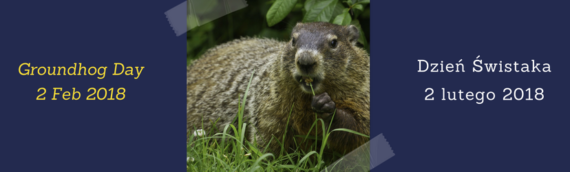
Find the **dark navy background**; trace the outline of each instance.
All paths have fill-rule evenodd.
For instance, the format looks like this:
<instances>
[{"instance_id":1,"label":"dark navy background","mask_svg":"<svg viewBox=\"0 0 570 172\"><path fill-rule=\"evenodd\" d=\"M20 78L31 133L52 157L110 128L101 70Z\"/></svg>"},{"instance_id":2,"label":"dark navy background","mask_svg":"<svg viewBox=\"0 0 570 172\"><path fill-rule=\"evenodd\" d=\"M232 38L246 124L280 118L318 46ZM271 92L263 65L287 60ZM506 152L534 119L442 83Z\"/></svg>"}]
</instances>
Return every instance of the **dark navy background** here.
<instances>
[{"instance_id":1,"label":"dark navy background","mask_svg":"<svg viewBox=\"0 0 570 172\"><path fill-rule=\"evenodd\" d=\"M373 1L371 10L372 114L372 136L383 133L396 155L372 171L569 171L570 133L569 100L570 29L568 3L561 1ZM186 36L176 37L163 12L183 2L178 0L156 1L0 1L0 62L2 100L0 115L0 171L185 171L185 92ZM108 66L106 78L101 80L93 76L20 76L17 71L19 64L28 62L35 66L71 66L75 62L90 66ZM471 65L478 54L484 62L509 62L530 63L531 58L540 63L550 63L553 73L471 73ZM440 101L441 87L457 91L494 91L497 97L478 106L474 101ZM467 73L417 73L418 67L417 59L455 63L462 58ZM502 101L504 87L517 88L544 88L545 99L541 101ZM126 88L126 99L121 101L85 101L88 87ZM137 81L131 76L112 76L113 62L120 62L128 66L146 66ZM83 94L80 101L63 100L51 101L52 87L63 87L65 92L74 87ZM426 87L434 88L436 101L428 102L424 101ZM40 86L49 89L45 101L35 101Z\"/></svg>"},{"instance_id":2,"label":"dark navy background","mask_svg":"<svg viewBox=\"0 0 570 172\"><path fill-rule=\"evenodd\" d=\"M185 171L186 149L185 143L186 109L185 99L186 35L177 38L165 15L166 11L183 2L182 0L138 1L110 1L106 0L90 1L29 1L0 1L0 88L1 101L0 122L0 171ZM95 76L20 76L17 67L24 62L29 62L33 66L72 66L74 62L81 63L85 66L108 66L106 78L100 80ZM121 101L86 101L88 87L126 88L126 98ZM112 76L113 63L120 62L128 66L145 66L140 78L135 81L134 76ZM70 90L74 87L83 94L80 101L76 101L59 99L51 102L52 87L63 87L64 91ZM36 101L39 87L47 87L46 101Z\"/></svg>"},{"instance_id":3,"label":"dark navy background","mask_svg":"<svg viewBox=\"0 0 570 172\"><path fill-rule=\"evenodd\" d=\"M371 74L372 136L383 133L396 155L371 171L570 171L568 164L570 157L570 114L568 109L570 94L570 14L569 1L373 1L371 9ZM531 58L540 63L550 63L552 73L472 73L472 63L479 54L484 62L531 63ZM496 99L479 105L472 101L441 101L441 87L456 91L494 91ZM457 63L462 58L466 73L418 73L418 59L425 59L431 62ZM505 87L525 89L544 88L545 99L541 101L502 101ZM435 101L430 102L424 101L427 87L434 88Z\"/></svg>"}]
</instances>

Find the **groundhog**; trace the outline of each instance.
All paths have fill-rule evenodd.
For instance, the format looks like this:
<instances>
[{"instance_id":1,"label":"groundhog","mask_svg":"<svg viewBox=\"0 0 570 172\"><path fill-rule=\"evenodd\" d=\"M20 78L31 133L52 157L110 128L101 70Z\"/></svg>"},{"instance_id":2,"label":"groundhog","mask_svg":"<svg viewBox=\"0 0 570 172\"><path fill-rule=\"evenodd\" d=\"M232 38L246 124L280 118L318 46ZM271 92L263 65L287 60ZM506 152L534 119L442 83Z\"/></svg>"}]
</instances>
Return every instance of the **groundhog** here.
<instances>
[{"instance_id":1,"label":"groundhog","mask_svg":"<svg viewBox=\"0 0 570 172\"><path fill-rule=\"evenodd\" d=\"M310 129L317 118L324 120L326 130L345 128L369 135L370 131L369 97L370 93L369 76L369 54L357 45L359 30L354 25L344 26L321 22L316 23L298 23L292 30L291 38L287 43L270 39L256 38L243 38L220 45L209 50L200 58L192 63L187 70L187 127L189 134L201 129L208 135L223 132L224 127L230 123L241 127L234 118L238 112L238 104L245 108L243 122L247 123L246 137L251 141L255 140L262 148L268 147L267 152L279 155L281 148L280 144L284 145L284 150L289 152L298 149L308 152L313 141L309 139L305 140L294 135L319 135L323 133L321 124ZM330 135L325 150L329 152L348 153L369 140L369 138L342 131L335 131ZM250 84L245 106L242 102L248 83Z\"/></svg>"}]
</instances>

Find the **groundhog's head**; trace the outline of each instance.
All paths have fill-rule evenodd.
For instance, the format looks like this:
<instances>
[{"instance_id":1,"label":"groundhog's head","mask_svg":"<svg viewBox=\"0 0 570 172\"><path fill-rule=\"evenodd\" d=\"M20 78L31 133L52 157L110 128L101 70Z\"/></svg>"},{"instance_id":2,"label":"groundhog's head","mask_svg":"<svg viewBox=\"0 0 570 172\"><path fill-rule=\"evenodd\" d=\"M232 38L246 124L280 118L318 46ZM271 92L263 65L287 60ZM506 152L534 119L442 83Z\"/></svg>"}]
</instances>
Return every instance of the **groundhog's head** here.
<instances>
[{"instance_id":1,"label":"groundhog's head","mask_svg":"<svg viewBox=\"0 0 570 172\"><path fill-rule=\"evenodd\" d=\"M350 70L353 66L353 60L360 61L364 61L363 57L358 57L359 53L356 46L359 36L359 32L358 28L352 25L344 26L321 22L317 23L299 23L293 28L290 41L285 47L285 53L282 58L283 69L291 73L286 75L290 78L292 83L298 84L302 91L306 93L312 93L311 87L307 82L311 83L315 93L326 91L332 87L339 88L331 85L343 84L344 80L351 78Z\"/></svg>"}]
</instances>

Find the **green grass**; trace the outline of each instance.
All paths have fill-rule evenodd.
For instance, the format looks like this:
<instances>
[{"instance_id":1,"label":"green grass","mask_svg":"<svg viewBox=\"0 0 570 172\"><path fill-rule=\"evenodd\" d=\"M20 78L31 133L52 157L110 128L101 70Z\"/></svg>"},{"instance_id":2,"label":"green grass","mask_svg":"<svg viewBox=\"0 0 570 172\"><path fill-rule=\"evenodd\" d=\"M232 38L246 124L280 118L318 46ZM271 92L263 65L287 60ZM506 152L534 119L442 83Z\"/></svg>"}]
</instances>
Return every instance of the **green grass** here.
<instances>
[{"instance_id":1,"label":"green grass","mask_svg":"<svg viewBox=\"0 0 570 172\"><path fill-rule=\"evenodd\" d=\"M188 137L190 141L187 146L187 171L197 172L208 171L233 172L254 171L321 171L333 162L325 162L324 149L331 133L334 132L348 132L368 137L366 135L350 130L341 128L332 130L328 130L321 137L308 135L294 137L301 137L304 139L313 139L322 143L320 149L314 144L308 153L298 150L288 153L282 143L284 142L286 133L282 138L274 138L270 141L280 143L281 147L280 155L274 155L270 153L263 153L267 148L256 144L255 141L251 142L245 139L247 124L242 122L245 104L249 87L249 83L244 97L237 110L237 116L238 124L243 124L240 126L228 125L223 129L223 133L210 134L217 130L213 127L212 131L206 131L207 135L199 136L195 136L191 130ZM325 131L325 124L323 120L319 119L314 122L308 134L315 128L320 121L323 131ZM234 135L228 134L229 131L233 131ZM289 116L292 116L292 106ZM295 144L300 144L294 138ZM337 155L339 159L342 155ZM329 123L329 129L331 124Z\"/></svg>"}]
</instances>

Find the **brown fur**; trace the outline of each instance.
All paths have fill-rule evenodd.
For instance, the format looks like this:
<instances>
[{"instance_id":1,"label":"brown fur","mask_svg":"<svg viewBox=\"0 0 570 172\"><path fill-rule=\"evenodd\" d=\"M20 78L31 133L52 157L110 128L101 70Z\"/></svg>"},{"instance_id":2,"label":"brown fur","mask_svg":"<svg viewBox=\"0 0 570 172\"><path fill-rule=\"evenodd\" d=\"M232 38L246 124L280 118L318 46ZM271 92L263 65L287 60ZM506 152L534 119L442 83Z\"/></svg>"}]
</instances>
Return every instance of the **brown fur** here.
<instances>
[{"instance_id":1,"label":"brown fur","mask_svg":"<svg viewBox=\"0 0 570 172\"><path fill-rule=\"evenodd\" d=\"M292 39L287 42L281 42L265 39L252 38L239 40L224 44L210 50L188 68L188 133L196 129L214 132L221 132L226 125L231 123L237 112L238 99L242 98L252 73L253 77L245 107L244 122L248 123L248 136L250 141L254 139L263 147L269 144L269 151L277 155L281 149L277 141L281 142L285 134L285 152L296 149L293 139L294 135L304 135L308 134L320 136L322 130L320 125L309 132L312 124L318 118L328 121L333 120L330 130L338 128L347 128L368 135L370 127L369 98L370 91L369 82L369 55L355 44L359 34L355 26L340 26L327 23L299 23L293 30ZM336 131L329 136L327 152L347 153L368 141L368 138L345 132ZM336 112L333 119L330 112L316 112L312 104L315 100L312 91L298 81L301 76L315 78L314 92L316 96L327 93L336 106ZM309 59L315 62L311 72L301 73L299 63ZM304 145L302 139L295 138L300 149L307 151L312 144L312 140L305 140ZM303 60L300 56L303 52L310 53ZM336 44L330 43L336 38ZM219 121L213 126L212 121ZM273 136L273 142L269 142Z\"/></svg>"}]
</instances>

